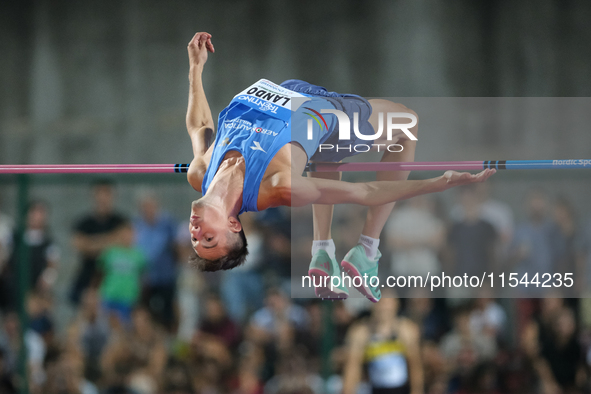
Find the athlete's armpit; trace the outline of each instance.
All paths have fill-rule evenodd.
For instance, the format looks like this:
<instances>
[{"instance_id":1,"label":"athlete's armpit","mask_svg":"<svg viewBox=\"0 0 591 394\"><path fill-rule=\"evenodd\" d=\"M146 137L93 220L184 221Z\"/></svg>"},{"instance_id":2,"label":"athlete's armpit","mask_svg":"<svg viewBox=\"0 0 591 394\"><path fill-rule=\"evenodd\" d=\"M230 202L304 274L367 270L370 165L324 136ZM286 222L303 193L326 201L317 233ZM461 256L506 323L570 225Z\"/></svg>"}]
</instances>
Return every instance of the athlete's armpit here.
<instances>
[{"instance_id":1,"label":"athlete's armpit","mask_svg":"<svg viewBox=\"0 0 591 394\"><path fill-rule=\"evenodd\" d=\"M199 127L201 128L194 129L188 128L188 132L190 137L194 156L196 158L204 156L209 148L212 140L214 132L212 128L208 127Z\"/></svg>"}]
</instances>

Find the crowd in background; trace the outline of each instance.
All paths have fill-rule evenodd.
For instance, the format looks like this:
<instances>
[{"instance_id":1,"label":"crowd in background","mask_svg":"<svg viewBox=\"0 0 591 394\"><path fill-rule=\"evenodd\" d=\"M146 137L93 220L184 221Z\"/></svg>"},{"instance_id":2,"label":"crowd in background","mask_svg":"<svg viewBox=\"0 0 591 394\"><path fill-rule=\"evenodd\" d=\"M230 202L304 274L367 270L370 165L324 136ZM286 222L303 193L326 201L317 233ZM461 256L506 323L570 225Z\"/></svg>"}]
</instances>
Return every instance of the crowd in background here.
<instances>
[{"instance_id":1,"label":"crowd in background","mask_svg":"<svg viewBox=\"0 0 591 394\"><path fill-rule=\"evenodd\" d=\"M591 360L591 305L587 299L565 298L560 292L544 298L495 299L492 295L466 299L460 292L449 298L428 298L420 292L404 299L390 289L377 305L358 299L330 303L314 299L290 299L291 226L312 226L307 217L295 215L290 220L289 210L275 209L254 216L245 213L241 218L249 243L249 256L244 266L225 272L203 274L187 264L191 246L187 223L167 215L155 194L147 190L140 193L137 212L118 213L112 184L100 181L93 186L93 209L72 225L72 244L57 246L52 237L47 204L40 200L29 202L23 238L17 240L12 219L0 213L0 393L15 393L25 384L33 394L157 393L176 394L234 393L239 394L368 393L382 382L396 382L405 393L590 393L589 364ZM397 205L382 237L380 275L408 275L443 272L468 275L502 270L532 275L536 272L575 273L578 289L584 293L591 269L591 226L565 199L532 188L525 198L526 221L515 223L511 207L490 197L486 186L460 188L456 205L445 207L433 196L417 197ZM60 270L60 249L74 247L79 257L76 275L68 290L68 300L57 300L55 286ZM65 302L74 307L75 317L66 324L56 324L54 311ZM334 226L343 229L360 217L364 210L354 207ZM381 370L374 361L385 352L376 340L382 334L392 361ZM27 379L19 375L19 361L24 353L27 357ZM19 298L25 296L26 321L19 314ZM338 249L351 240L344 235L335 239ZM29 263L25 276L21 268L23 259ZM29 291L18 294L24 282Z\"/></svg>"}]
</instances>

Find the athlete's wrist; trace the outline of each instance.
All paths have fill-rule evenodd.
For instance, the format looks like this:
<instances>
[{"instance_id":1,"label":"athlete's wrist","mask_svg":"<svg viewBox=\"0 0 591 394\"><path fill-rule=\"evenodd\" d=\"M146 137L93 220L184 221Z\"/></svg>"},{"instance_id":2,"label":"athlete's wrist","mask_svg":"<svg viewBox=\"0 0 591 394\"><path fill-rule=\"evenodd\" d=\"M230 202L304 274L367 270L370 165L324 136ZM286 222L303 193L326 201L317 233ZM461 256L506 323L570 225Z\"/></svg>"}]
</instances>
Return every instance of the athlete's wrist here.
<instances>
[{"instance_id":1,"label":"athlete's wrist","mask_svg":"<svg viewBox=\"0 0 591 394\"><path fill-rule=\"evenodd\" d=\"M191 74L196 73L200 73L203 71L205 63L190 62L190 72Z\"/></svg>"},{"instance_id":2,"label":"athlete's wrist","mask_svg":"<svg viewBox=\"0 0 591 394\"><path fill-rule=\"evenodd\" d=\"M434 178L431 179L434 191L435 192L439 192L447 190L450 186L447 179L446 179L443 175L438 177Z\"/></svg>"},{"instance_id":3,"label":"athlete's wrist","mask_svg":"<svg viewBox=\"0 0 591 394\"><path fill-rule=\"evenodd\" d=\"M192 83L200 80L202 75L203 69L203 64L193 64L193 62L190 66L189 77L189 81Z\"/></svg>"}]
</instances>

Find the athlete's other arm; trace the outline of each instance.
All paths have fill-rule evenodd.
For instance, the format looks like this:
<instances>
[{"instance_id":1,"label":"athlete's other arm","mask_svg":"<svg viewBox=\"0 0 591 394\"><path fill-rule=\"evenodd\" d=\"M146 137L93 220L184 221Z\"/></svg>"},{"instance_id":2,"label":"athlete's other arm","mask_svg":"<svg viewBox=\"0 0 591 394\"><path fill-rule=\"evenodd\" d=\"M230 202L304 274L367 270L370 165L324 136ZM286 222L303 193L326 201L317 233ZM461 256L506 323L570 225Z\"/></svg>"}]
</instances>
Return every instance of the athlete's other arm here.
<instances>
[{"instance_id":1,"label":"athlete's other arm","mask_svg":"<svg viewBox=\"0 0 591 394\"><path fill-rule=\"evenodd\" d=\"M382 205L392 202L407 199L419 195L443 191L452 187L474 183L483 182L497 171L493 169L487 169L477 174L461 173L454 171L448 171L439 177L423 180L379 181L360 183L355 183L333 180L302 177L294 173L289 180L290 185L282 185L281 199L284 205L295 206L302 206L310 204L339 204L350 203L368 206Z\"/></svg>"},{"instance_id":2,"label":"athlete's other arm","mask_svg":"<svg viewBox=\"0 0 591 394\"><path fill-rule=\"evenodd\" d=\"M197 191L201 191L201 185L204 174L207 168L207 163L204 157L207 151L209 144L214 132L214 124L211 112L203 89L202 76L203 69L208 57L208 52L214 52L214 48L211 42L211 34L203 32L196 33L188 45L188 51L190 66L189 80L190 82L190 89L186 119L187 130L191 139L194 156L189 168L187 178L192 187Z\"/></svg>"}]
</instances>

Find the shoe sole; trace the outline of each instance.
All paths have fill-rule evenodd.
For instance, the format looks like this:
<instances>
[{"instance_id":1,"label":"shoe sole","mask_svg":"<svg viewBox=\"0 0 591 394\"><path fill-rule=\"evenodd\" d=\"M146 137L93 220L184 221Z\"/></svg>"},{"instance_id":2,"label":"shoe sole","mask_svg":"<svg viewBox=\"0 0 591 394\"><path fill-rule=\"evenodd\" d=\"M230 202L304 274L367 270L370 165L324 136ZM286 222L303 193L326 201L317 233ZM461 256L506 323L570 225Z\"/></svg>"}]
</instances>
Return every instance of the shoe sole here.
<instances>
[{"instance_id":1,"label":"shoe sole","mask_svg":"<svg viewBox=\"0 0 591 394\"><path fill-rule=\"evenodd\" d=\"M376 299L374 295L371 292L370 288L364 285L363 277L357 269L353 264L345 260L341 261L341 266L346 273L352 278L352 286L373 303L377 303L380 299ZM354 286L354 279L358 276L361 280L362 286Z\"/></svg>"},{"instance_id":2,"label":"shoe sole","mask_svg":"<svg viewBox=\"0 0 591 394\"><path fill-rule=\"evenodd\" d=\"M314 286L315 290L315 295L320 298L325 299L346 299L349 295L345 292L344 292L337 288L331 290L330 287L320 286L318 287ZM331 277L326 272L316 268L308 270L308 275L312 277L312 281L316 283L324 283L325 277ZM330 283L330 279L326 279L326 283Z\"/></svg>"}]
</instances>

